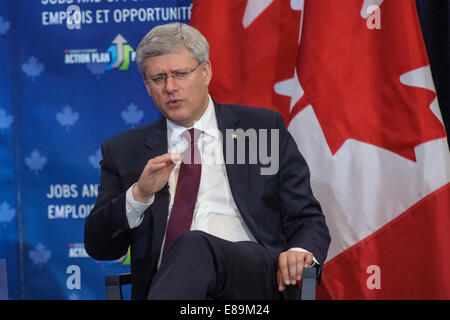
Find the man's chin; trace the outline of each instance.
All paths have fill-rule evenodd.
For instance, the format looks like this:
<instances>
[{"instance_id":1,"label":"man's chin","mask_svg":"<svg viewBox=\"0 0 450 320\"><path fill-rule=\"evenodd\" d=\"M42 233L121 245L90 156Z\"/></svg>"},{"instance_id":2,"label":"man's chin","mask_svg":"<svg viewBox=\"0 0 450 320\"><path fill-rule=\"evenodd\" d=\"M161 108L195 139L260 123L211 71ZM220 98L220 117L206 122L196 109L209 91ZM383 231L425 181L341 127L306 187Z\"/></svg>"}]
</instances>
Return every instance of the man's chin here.
<instances>
[{"instance_id":1,"label":"man's chin","mask_svg":"<svg viewBox=\"0 0 450 320\"><path fill-rule=\"evenodd\" d=\"M180 126L189 127L193 125L192 121L188 118L185 116L178 114L174 114L169 112L167 118L176 124Z\"/></svg>"}]
</instances>

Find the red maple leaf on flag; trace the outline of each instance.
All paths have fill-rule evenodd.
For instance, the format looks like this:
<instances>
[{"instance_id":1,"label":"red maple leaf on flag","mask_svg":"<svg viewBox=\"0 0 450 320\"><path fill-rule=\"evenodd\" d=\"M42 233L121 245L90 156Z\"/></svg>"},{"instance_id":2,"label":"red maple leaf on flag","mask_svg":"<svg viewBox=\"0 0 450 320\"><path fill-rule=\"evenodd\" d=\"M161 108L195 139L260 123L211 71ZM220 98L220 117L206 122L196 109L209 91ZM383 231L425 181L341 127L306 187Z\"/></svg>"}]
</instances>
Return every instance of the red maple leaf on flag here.
<instances>
[{"instance_id":1,"label":"red maple leaf on flag","mask_svg":"<svg viewBox=\"0 0 450 320\"><path fill-rule=\"evenodd\" d=\"M194 6L190 23L204 34L210 44L210 58L213 70L213 78L210 87L211 96L219 102L270 108L280 112L286 121L289 117L289 104L290 98L275 94L274 89L274 83L293 76L297 58L298 43L301 10L292 10L291 1L267 0L234 0L232 1L194 1ZM255 7L259 7L262 11L257 15L248 15L255 12Z\"/></svg>"},{"instance_id":2,"label":"red maple leaf on flag","mask_svg":"<svg viewBox=\"0 0 450 320\"><path fill-rule=\"evenodd\" d=\"M347 139L353 139L384 148L411 160L415 160L415 147L425 142L446 136L444 126L431 111L430 104L437 97L434 92L426 89L403 85L400 80L401 75L429 65L422 38L414 1L407 0L397 1L384 1L379 8L381 29L368 29L366 19L362 17L363 0L357 1L318 0L306 2L298 64L298 77L305 93L290 115L290 120L306 106L311 104L323 131L331 151L334 155ZM327 12L341 12L342 14L327 15ZM417 21L413 26L409 21Z\"/></svg>"},{"instance_id":3,"label":"red maple leaf on flag","mask_svg":"<svg viewBox=\"0 0 450 320\"><path fill-rule=\"evenodd\" d=\"M327 0L305 1L305 18L300 45L298 40L302 13L291 6L297 1L263 0L238 0L234 1L195 1L191 24L198 28L210 41L213 78L210 88L211 96L221 102L271 108L280 112L287 124L308 105L312 105L332 154L336 153L347 139L353 139L389 150L411 160L415 160L414 148L422 143L446 136L444 127L429 108L436 96L434 92L426 89L404 85L400 81L401 76L428 64L414 2L410 0L384 1L381 5L381 30L368 28L361 14L364 0L341 1ZM246 14L255 4L265 8L249 24L245 25ZM408 22L417 20L413 28ZM291 93L283 92L287 86Z\"/></svg>"}]
</instances>

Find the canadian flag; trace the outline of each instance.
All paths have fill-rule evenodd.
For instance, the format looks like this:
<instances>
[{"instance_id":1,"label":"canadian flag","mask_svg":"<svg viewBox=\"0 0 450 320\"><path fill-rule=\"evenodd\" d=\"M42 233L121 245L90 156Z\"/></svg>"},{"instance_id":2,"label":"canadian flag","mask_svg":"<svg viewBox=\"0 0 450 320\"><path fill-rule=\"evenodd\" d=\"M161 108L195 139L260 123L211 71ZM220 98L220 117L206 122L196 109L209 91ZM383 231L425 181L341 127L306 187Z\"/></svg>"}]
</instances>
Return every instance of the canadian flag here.
<instances>
[{"instance_id":1,"label":"canadian flag","mask_svg":"<svg viewBox=\"0 0 450 320\"><path fill-rule=\"evenodd\" d=\"M232 0L194 0L191 24L199 29L210 42L213 71L211 94L217 101L271 108L280 111L310 167L312 189L322 205L331 234L332 240L318 293L319 298L338 299L450 299L450 153L418 19L414 0Z\"/></svg>"}]
</instances>

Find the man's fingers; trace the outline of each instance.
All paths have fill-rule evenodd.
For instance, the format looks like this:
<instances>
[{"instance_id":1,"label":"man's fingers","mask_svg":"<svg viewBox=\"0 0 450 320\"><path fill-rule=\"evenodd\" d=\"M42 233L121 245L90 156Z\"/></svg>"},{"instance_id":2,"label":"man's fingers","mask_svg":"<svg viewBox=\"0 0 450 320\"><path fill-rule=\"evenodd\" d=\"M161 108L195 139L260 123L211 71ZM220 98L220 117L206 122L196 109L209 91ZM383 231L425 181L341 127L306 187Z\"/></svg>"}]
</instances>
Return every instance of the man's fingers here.
<instances>
[{"instance_id":1,"label":"man's fingers","mask_svg":"<svg viewBox=\"0 0 450 320\"><path fill-rule=\"evenodd\" d=\"M280 292L284 291L285 287L284 280L282 275L279 269L277 271L277 275L278 289Z\"/></svg>"},{"instance_id":2,"label":"man's fingers","mask_svg":"<svg viewBox=\"0 0 450 320\"><path fill-rule=\"evenodd\" d=\"M153 163L149 166L150 172L158 171L159 170L169 165L168 164L167 162L159 162L157 163Z\"/></svg>"},{"instance_id":3,"label":"man's fingers","mask_svg":"<svg viewBox=\"0 0 450 320\"><path fill-rule=\"evenodd\" d=\"M297 258L295 254L288 254L288 264L289 276L289 280L291 285L295 285L297 281L297 273L298 267Z\"/></svg>"},{"instance_id":4,"label":"man's fingers","mask_svg":"<svg viewBox=\"0 0 450 320\"><path fill-rule=\"evenodd\" d=\"M283 253L279 255L278 269L280 273L282 282L286 285L288 285L290 284L289 277L289 271L288 267L287 254Z\"/></svg>"},{"instance_id":5,"label":"man's fingers","mask_svg":"<svg viewBox=\"0 0 450 320\"><path fill-rule=\"evenodd\" d=\"M304 269L304 264L302 259L297 259L297 269L296 280L299 281L300 281L302 277L303 267Z\"/></svg>"},{"instance_id":6,"label":"man's fingers","mask_svg":"<svg viewBox=\"0 0 450 320\"><path fill-rule=\"evenodd\" d=\"M283 285L294 285L302 279L303 269L313 264L313 255L308 252L301 252L294 250L290 250L284 252L280 254L279 259L277 278L278 278L279 289L281 289L280 284L282 281Z\"/></svg>"},{"instance_id":7,"label":"man's fingers","mask_svg":"<svg viewBox=\"0 0 450 320\"><path fill-rule=\"evenodd\" d=\"M181 160L182 156L177 153L167 153L151 159L148 161L134 189L133 195L136 200L140 199L140 202L147 202L142 200L148 199L151 195L159 191L167 182L169 178L171 172L175 165L178 160Z\"/></svg>"},{"instance_id":8,"label":"man's fingers","mask_svg":"<svg viewBox=\"0 0 450 320\"><path fill-rule=\"evenodd\" d=\"M165 163L170 164L175 163L181 160L182 158L182 154L178 153L168 153L161 155L149 160L149 164L150 163L154 165L161 163Z\"/></svg>"},{"instance_id":9,"label":"man's fingers","mask_svg":"<svg viewBox=\"0 0 450 320\"><path fill-rule=\"evenodd\" d=\"M179 153L169 153L170 155L171 161L175 164L183 159L183 154Z\"/></svg>"},{"instance_id":10,"label":"man's fingers","mask_svg":"<svg viewBox=\"0 0 450 320\"><path fill-rule=\"evenodd\" d=\"M173 168L178 161L182 159L182 155L181 155L177 153L166 153L166 154L159 156L149 160L146 167L148 173L152 173L167 167Z\"/></svg>"},{"instance_id":11,"label":"man's fingers","mask_svg":"<svg viewBox=\"0 0 450 320\"><path fill-rule=\"evenodd\" d=\"M292 285L296 284L297 272L297 260L295 254L292 254L292 252L283 252L279 257L279 265L278 265L284 285Z\"/></svg>"},{"instance_id":12,"label":"man's fingers","mask_svg":"<svg viewBox=\"0 0 450 320\"><path fill-rule=\"evenodd\" d=\"M306 268L310 267L313 263L313 256L312 254L308 254L305 259L305 262L304 267Z\"/></svg>"}]
</instances>

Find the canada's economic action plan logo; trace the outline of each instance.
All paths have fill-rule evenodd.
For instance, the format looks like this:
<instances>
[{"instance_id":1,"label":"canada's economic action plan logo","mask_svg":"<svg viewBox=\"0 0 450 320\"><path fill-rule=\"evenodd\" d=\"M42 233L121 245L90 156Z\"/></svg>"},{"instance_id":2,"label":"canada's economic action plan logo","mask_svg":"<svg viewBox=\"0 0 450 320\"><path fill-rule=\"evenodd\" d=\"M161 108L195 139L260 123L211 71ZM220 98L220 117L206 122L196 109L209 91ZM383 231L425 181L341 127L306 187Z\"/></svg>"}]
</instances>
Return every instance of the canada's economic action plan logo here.
<instances>
[{"instance_id":1,"label":"canada's economic action plan logo","mask_svg":"<svg viewBox=\"0 0 450 320\"><path fill-rule=\"evenodd\" d=\"M135 50L128 44L126 39L119 33L114 39L111 46L109 46L106 52L100 52L97 48L87 49L67 49L63 51L65 55L64 60L64 64L100 64L105 66L105 70L110 70L114 68L121 70L128 70L131 61L135 61Z\"/></svg>"}]
</instances>

